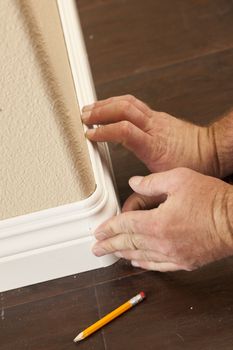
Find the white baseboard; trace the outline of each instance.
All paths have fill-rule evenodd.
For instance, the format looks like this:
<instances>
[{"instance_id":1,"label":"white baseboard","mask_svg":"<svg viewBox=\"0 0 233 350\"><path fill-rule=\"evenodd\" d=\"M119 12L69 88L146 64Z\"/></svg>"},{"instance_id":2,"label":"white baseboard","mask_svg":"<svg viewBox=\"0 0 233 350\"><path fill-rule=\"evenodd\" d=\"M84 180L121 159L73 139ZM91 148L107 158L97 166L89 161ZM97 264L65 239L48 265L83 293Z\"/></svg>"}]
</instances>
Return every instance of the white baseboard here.
<instances>
[{"instance_id":1,"label":"white baseboard","mask_svg":"<svg viewBox=\"0 0 233 350\"><path fill-rule=\"evenodd\" d=\"M91 252L91 247L94 241L93 231L100 223L119 212L119 207L113 184L111 173L111 166L107 148L105 144L99 148L88 142L88 147L96 182L96 191L88 198L78 202L4 220L0 221L0 292L81 272L106 266L116 261L116 257L110 256L96 258ZM80 106L91 103L95 100L95 94L80 24L74 0L57 0L70 62L76 90Z\"/></svg>"}]
</instances>

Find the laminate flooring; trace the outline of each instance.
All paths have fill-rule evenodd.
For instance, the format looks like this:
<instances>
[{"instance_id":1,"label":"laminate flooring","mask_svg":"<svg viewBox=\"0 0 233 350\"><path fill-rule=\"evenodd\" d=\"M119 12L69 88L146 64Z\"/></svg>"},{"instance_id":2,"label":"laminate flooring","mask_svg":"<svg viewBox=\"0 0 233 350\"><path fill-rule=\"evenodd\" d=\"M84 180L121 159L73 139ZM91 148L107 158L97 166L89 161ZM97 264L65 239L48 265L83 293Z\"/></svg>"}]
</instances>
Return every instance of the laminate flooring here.
<instances>
[{"instance_id":1,"label":"laminate flooring","mask_svg":"<svg viewBox=\"0 0 233 350\"><path fill-rule=\"evenodd\" d=\"M145 271L131 267L129 263L121 260L110 267L10 291L1 294L0 343L0 350L38 350L89 349L102 350L129 349L198 350L233 350L233 257L209 265L192 272L160 273ZM165 111L179 117L201 124L206 124L217 118L233 106L233 2L229 0L143 0L77 0L78 7L98 98L102 99L115 95L132 94L149 104L153 109ZM110 145L111 155L121 202L130 194L128 180L131 175L145 175L148 171L137 159L119 145ZM140 291L144 290L148 297L145 301L81 343L76 345L71 342L77 333Z\"/></svg>"}]
</instances>

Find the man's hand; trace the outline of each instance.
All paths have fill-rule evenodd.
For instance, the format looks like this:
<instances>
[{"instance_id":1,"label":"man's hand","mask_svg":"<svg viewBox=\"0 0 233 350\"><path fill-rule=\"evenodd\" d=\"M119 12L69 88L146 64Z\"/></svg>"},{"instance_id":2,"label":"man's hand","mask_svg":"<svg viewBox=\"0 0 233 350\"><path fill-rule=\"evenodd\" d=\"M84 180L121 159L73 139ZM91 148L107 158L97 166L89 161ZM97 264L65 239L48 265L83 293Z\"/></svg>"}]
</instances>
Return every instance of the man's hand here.
<instances>
[{"instance_id":1,"label":"man's hand","mask_svg":"<svg viewBox=\"0 0 233 350\"><path fill-rule=\"evenodd\" d=\"M88 125L97 124L101 124L100 128L92 129L87 131L87 137L93 141L109 141L121 144L133 152L152 172L163 171L182 166L190 168L210 175L219 176L219 163L217 157L216 144L214 139L215 135L212 128L197 126L181 120L162 112L157 112L152 110L142 102L132 96L126 95L125 96L115 97L102 101L97 102L93 105L84 107L82 118L84 123Z\"/></svg>"},{"instance_id":2,"label":"man's hand","mask_svg":"<svg viewBox=\"0 0 233 350\"><path fill-rule=\"evenodd\" d=\"M114 252L117 256L131 260L133 265L152 270L163 271L170 271L182 269L191 270L213 261L233 254L233 190L231 186L218 179L206 176L185 168L179 168L162 173L154 174L144 177L132 177L129 184L135 192L126 202L123 209L123 213L112 218L103 224L96 230L95 235L98 241L92 250L97 257Z\"/></svg>"}]
</instances>

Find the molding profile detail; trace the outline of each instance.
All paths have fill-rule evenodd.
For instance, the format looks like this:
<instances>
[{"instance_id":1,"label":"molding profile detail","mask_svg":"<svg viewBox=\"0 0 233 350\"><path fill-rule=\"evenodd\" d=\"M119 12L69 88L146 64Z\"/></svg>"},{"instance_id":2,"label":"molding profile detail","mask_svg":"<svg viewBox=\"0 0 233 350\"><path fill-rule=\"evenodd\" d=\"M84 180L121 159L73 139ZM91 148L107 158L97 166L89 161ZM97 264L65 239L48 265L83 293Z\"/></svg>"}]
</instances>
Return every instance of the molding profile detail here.
<instances>
[{"instance_id":1,"label":"molding profile detail","mask_svg":"<svg viewBox=\"0 0 233 350\"><path fill-rule=\"evenodd\" d=\"M85 199L77 202L43 210L36 212L0 221L0 292L65 276L113 264L117 259L111 255L101 258L97 258L90 252L94 241L93 232L98 225L119 212L119 206L113 184L111 162L106 144L94 145L87 141L89 153L96 183L96 188L92 195ZM80 108L95 101L95 93L78 15L75 0L57 0L57 4L61 21L76 92Z\"/></svg>"}]
</instances>

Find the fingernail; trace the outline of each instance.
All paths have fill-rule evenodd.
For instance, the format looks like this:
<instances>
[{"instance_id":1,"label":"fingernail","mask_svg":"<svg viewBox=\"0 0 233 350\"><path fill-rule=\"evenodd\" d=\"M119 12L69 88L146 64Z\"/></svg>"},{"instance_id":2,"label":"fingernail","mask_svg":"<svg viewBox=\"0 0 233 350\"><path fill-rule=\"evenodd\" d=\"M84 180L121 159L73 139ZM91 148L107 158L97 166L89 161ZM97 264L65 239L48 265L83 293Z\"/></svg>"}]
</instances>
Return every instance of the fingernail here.
<instances>
[{"instance_id":1,"label":"fingernail","mask_svg":"<svg viewBox=\"0 0 233 350\"><path fill-rule=\"evenodd\" d=\"M87 138L92 137L95 133L95 129L88 129L85 134L85 135Z\"/></svg>"},{"instance_id":2,"label":"fingernail","mask_svg":"<svg viewBox=\"0 0 233 350\"><path fill-rule=\"evenodd\" d=\"M107 234L105 232L99 231L100 232L95 232L94 234L97 240L102 240L106 238L107 238Z\"/></svg>"},{"instance_id":3,"label":"fingernail","mask_svg":"<svg viewBox=\"0 0 233 350\"><path fill-rule=\"evenodd\" d=\"M138 262L133 260L131 261L131 265L135 267L139 267L140 266Z\"/></svg>"},{"instance_id":4,"label":"fingernail","mask_svg":"<svg viewBox=\"0 0 233 350\"><path fill-rule=\"evenodd\" d=\"M82 109L82 112L86 112L87 111L92 110L95 104L96 103L92 103L92 104L84 106Z\"/></svg>"},{"instance_id":5,"label":"fingernail","mask_svg":"<svg viewBox=\"0 0 233 350\"><path fill-rule=\"evenodd\" d=\"M131 178L130 178L129 182L130 186L133 185L131 186L135 186L139 185L143 178L142 176L135 176Z\"/></svg>"},{"instance_id":6,"label":"fingernail","mask_svg":"<svg viewBox=\"0 0 233 350\"><path fill-rule=\"evenodd\" d=\"M90 118L91 111L86 111L88 112L84 112L81 117L81 118L84 123L87 122L88 122L89 116Z\"/></svg>"},{"instance_id":7,"label":"fingernail","mask_svg":"<svg viewBox=\"0 0 233 350\"><path fill-rule=\"evenodd\" d=\"M93 254L99 257L105 255L106 253L105 249L103 249L103 248L96 245L92 248L92 250Z\"/></svg>"},{"instance_id":8,"label":"fingernail","mask_svg":"<svg viewBox=\"0 0 233 350\"><path fill-rule=\"evenodd\" d=\"M116 252L113 254L117 257L122 258L123 256L121 252Z\"/></svg>"}]
</instances>

